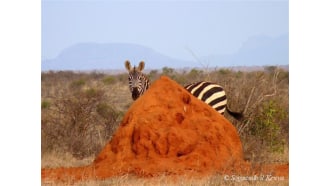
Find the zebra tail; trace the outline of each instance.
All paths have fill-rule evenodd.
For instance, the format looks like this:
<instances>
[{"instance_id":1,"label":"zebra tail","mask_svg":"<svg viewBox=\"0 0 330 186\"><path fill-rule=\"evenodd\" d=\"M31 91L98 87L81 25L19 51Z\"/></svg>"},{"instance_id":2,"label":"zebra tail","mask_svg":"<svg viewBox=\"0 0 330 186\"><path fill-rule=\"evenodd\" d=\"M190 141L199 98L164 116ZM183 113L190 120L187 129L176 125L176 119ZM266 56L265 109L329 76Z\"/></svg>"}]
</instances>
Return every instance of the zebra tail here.
<instances>
[{"instance_id":1,"label":"zebra tail","mask_svg":"<svg viewBox=\"0 0 330 186\"><path fill-rule=\"evenodd\" d=\"M243 113L242 113L231 111L228 107L227 105L226 110L227 112L236 119L240 121L241 120L242 120L244 116L243 117Z\"/></svg>"}]
</instances>

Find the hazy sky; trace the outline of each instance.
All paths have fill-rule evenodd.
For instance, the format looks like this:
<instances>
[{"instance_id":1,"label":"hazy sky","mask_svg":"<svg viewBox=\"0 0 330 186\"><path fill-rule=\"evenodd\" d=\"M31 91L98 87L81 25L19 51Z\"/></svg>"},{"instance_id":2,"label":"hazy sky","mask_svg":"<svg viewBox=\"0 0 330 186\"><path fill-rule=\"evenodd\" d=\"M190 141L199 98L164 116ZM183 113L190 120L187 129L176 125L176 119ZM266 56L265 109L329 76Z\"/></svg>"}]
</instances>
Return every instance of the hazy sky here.
<instances>
[{"instance_id":1,"label":"hazy sky","mask_svg":"<svg viewBox=\"0 0 330 186\"><path fill-rule=\"evenodd\" d=\"M140 0L132 1L115 1L111 0L105 1L75 1L42 0L42 58L47 59L56 57L60 51L72 45L83 42L91 42L106 43L119 42L139 44L149 47L163 54L180 59L193 59L191 51L198 56L205 56L215 54L230 54L238 50L244 41L251 37L259 35L264 35L274 37L280 36L289 32L289 16L288 0L262 0L248 1L230 0L208 1L190 1L186 0L172 1L159 0L155 1L144 1Z\"/></svg>"}]
</instances>

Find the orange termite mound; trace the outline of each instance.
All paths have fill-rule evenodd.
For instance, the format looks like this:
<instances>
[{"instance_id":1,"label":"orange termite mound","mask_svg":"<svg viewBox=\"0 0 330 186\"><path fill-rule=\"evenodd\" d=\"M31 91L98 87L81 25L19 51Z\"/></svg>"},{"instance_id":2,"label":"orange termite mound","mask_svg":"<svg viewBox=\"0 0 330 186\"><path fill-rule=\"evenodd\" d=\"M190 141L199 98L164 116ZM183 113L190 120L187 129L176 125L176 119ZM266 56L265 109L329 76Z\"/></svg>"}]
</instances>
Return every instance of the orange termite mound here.
<instances>
[{"instance_id":1,"label":"orange termite mound","mask_svg":"<svg viewBox=\"0 0 330 186\"><path fill-rule=\"evenodd\" d=\"M226 171L250 172L248 164L243 161L243 154L242 145L238 134L234 126L226 119L216 111L206 104L193 96L177 83L166 77L162 76L159 80L155 81L146 93L135 101L125 115L118 129L111 140L99 154L91 165L85 167L67 168L42 169L42 180L60 180L65 181L69 180L78 181L89 179L103 179L114 176L130 173L140 176L152 176L168 174L171 175L178 175L190 173L205 174ZM287 165L284 171L287 177Z\"/></svg>"}]
</instances>

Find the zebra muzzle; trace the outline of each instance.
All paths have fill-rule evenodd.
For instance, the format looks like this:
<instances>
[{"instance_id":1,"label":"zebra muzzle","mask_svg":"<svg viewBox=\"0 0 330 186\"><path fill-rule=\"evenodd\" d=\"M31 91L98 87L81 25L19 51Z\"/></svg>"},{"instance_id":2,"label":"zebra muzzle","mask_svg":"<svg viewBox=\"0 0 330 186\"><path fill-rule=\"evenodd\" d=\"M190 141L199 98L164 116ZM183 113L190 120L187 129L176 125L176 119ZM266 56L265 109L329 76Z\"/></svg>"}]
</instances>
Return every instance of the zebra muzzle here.
<instances>
[{"instance_id":1,"label":"zebra muzzle","mask_svg":"<svg viewBox=\"0 0 330 186\"><path fill-rule=\"evenodd\" d=\"M138 88L134 87L136 88L133 88L132 95L133 100L136 100L140 95L139 90L138 92Z\"/></svg>"}]
</instances>

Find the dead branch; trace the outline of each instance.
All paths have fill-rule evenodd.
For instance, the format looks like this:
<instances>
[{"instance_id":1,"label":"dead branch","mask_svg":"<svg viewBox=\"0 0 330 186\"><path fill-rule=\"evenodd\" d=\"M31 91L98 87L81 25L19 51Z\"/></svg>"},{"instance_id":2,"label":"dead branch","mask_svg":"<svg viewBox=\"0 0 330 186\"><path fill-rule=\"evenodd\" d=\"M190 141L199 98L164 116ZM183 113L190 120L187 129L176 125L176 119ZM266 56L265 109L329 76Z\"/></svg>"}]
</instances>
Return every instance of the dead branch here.
<instances>
[{"instance_id":1,"label":"dead branch","mask_svg":"<svg viewBox=\"0 0 330 186\"><path fill-rule=\"evenodd\" d=\"M273 88L273 92L269 94L260 95L256 102L253 104L252 108L254 108L258 105L267 97L271 97L276 95L277 93L277 84L276 84L279 72L280 71L276 70L273 76L272 82Z\"/></svg>"},{"instance_id":2,"label":"dead branch","mask_svg":"<svg viewBox=\"0 0 330 186\"><path fill-rule=\"evenodd\" d=\"M278 78L279 72L277 69L274 73L272 80L272 85L273 91L272 93L260 95L254 103L250 108L256 108L258 104L259 106L261 103L265 98L275 96L277 93L277 83L276 83ZM250 115L246 113L248 109L252 98L255 93L256 87L256 83L255 86L253 86L250 92L249 97L243 111L244 116L245 115ZM238 133L241 134L242 134L245 128L251 124L252 119L250 118L246 120L246 122L241 125L238 129ZM265 81L265 79L263 77L262 80L260 75L259 79L260 78L259 82Z\"/></svg>"}]
</instances>

